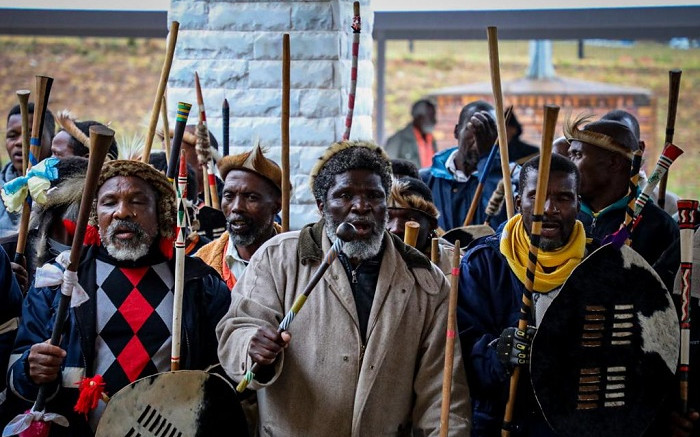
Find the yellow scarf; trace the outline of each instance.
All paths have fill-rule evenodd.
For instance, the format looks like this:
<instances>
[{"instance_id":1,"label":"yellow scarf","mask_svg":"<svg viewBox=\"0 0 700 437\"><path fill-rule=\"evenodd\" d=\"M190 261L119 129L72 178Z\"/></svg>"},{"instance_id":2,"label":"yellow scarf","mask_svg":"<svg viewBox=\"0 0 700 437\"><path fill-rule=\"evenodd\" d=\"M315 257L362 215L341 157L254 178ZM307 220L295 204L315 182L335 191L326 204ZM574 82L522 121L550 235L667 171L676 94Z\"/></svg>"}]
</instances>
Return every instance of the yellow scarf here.
<instances>
[{"instance_id":1,"label":"yellow scarf","mask_svg":"<svg viewBox=\"0 0 700 437\"><path fill-rule=\"evenodd\" d=\"M546 293L562 285L572 271L581 261L585 254L585 232L582 223L577 220L572 233L566 245L554 251L547 251L539 250L537 260L534 285L534 292ZM500 241L500 251L505 257L511 269L521 282L526 283L526 277L530 240L523 225L522 216L518 214L511 218L505 225Z\"/></svg>"}]
</instances>

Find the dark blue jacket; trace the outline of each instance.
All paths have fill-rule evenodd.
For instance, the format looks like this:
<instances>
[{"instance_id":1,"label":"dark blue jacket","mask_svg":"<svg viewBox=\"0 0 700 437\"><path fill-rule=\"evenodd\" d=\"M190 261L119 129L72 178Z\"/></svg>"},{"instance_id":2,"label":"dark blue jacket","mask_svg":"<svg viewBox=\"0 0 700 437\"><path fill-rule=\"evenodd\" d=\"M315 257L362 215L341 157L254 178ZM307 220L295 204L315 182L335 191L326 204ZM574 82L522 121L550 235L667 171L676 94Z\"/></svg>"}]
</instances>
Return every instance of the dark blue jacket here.
<instances>
[{"instance_id":1,"label":"dark blue jacket","mask_svg":"<svg viewBox=\"0 0 700 437\"><path fill-rule=\"evenodd\" d=\"M13 346L17 332L17 326L21 312L23 295L11 269L10 261L4 249L0 246L0 291L2 295L0 302L0 371L2 375L6 374L8 362ZM4 390L5 386L4 377L0 383L0 391Z\"/></svg>"},{"instance_id":2,"label":"dark blue jacket","mask_svg":"<svg viewBox=\"0 0 700 437\"><path fill-rule=\"evenodd\" d=\"M499 436L508 394L509 378L496 353L495 342L505 328L518 325L524 285L513 273L499 249L500 233L475 240L469 247L461 261L460 270L458 307L457 312L460 339L472 400L473 421L472 426L472 437ZM514 423L518 427L513 431L512 436L535 436L542 437L554 435L545 422L534 399L529 381L529 373L522 367Z\"/></svg>"},{"instance_id":3,"label":"dark blue jacket","mask_svg":"<svg viewBox=\"0 0 700 437\"><path fill-rule=\"evenodd\" d=\"M458 182L446 167L447 158L458 148L454 147L440 152L434 155L432 167L425 169L421 169L420 174L422 179L431 189L433 196L433 200L440 213L438 224L443 230L447 231L456 227L461 227L465 219L478 184L479 175L483 172L488 155L482 156L477 165L477 171L465 182ZM486 218L485 211L491 195L502 177L500 165L500 160L496 159L486 179L480 203L476 211L472 224L483 224ZM506 220L506 209L504 205L501 211L492 221L491 225L495 230L498 225Z\"/></svg>"},{"instance_id":4,"label":"dark blue jacket","mask_svg":"<svg viewBox=\"0 0 700 437\"><path fill-rule=\"evenodd\" d=\"M67 429L60 426L52 426L52 436L91 436L92 432L83 416L73 412L79 390L73 384L79 375L92 376L95 356L96 320L96 256L104 257L102 249L92 246L85 250L78 269L79 281L91 299L70 311L60 346L67 354L62 366L62 377L52 384L46 410L64 415L72 425ZM215 329L217 323L226 313L230 305L231 297L229 289L216 272L197 258L186 257L182 320L182 369L203 369L218 362ZM22 398L34 401L39 388L29 378L27 357L31 346L50 338L60 297L59 287L35 289L32 285L22 308L22 320L16 340L14 354L19 356L10 369L8 381L14 393ZM174 260L170 265L174 272Z\"/></svg>"},{"instance_id":5,"label":"dark blue jacket","mask_svg":"<svg viewBox=\"0 0 700 437\"><path fill-rule=\"evenodd\" d=\"M667 248L680 237L678 225L666 212L649 200L641 211L641 220L632 233L632 248L641 255L651 265L655 264ZM592 237L594 245L598 246L605 237L616 232L625 219L626 202L621 200L603 210L595 217L588 206L582 202L580 211L577 217L584 225L587 237ZM674 272L680 264L673 266Z\"/></svg>"}]
</instances>

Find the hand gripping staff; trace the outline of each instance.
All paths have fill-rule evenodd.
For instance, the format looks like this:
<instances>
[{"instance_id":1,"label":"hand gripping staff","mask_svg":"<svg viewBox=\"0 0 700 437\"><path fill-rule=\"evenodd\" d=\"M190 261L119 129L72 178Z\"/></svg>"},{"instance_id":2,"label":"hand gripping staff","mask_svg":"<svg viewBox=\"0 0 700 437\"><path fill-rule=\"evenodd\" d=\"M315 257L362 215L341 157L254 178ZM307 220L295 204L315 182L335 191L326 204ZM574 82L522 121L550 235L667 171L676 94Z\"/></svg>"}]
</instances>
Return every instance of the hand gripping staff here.
<instances>
[{"instance_id":1,"label":"hand gripping staff","mask_svg":"<svg viewBox=\"0 0 700 437\"><path fill-rule=\"evenodd\" d=\"M533 211L529 253L525 285L525 289L522 298L521 314L517 329L525 331L531 318L532 300L532 295L535 279L537 259L539 249L544 209L547 196L548 181L550 170L553 138L559 107L552 105L546 105L545 109L542 144L540 151L538 177ZM516 366L513 371L510 381L509 395L504 417L501 435L505 437L510 437L520 372L520 366Z\"/></svg>"},{"instance_id":2,"label":"hand gripping staff","mask_svg":"<svg viewBox=\"0 0 700 437\"><path fill-rule=\"evenodd\" d=\"M70 253L70 260L68 266L64 272L59 305L56 314L50 342L53 345L58 345L61 337L74 287L78 287L77 268L79 264L86 228L97 187L97 181L108 150L115 132L105 126L90 126L90 140L91 148L83 193L76 225L76 229ZM18 434L22 436L48 436L51 420L66 427L69 423L63 416L45 412L45 405L47 400L49 385L41 384L34 406L27 412L16 417L7 426L3 432L3 436Z\"/></svg>"},{"instance_id":3,"label":"hand gripping staff","mask_svg":"<svg viewBox=\"0 0 700 437\"><path fill-rule=\"evenodd\" d=\"M681 333L680 358L678 370L680 382L681 413L685 415L688 411L688 386L690 351L690 330L691 326L690 307L691 278L693 263L693 246L694 226L697 221L698 200L678 200L677 204L679 215L680 238L681 248L680 264L681 286L681 303L680 326Z\"/></svg>"},{"instance_id":4,"label":"hand gripping staff","mask_svg":"<svg viewBox=\"0 0 700 437\"><path fill-rule=\"evenodd\" d=\"M280 324L277 331L279 333L288 330L291 323L296 315L300 310L311 292L323 276L326 271L342 250L344 243L350 241L355 237L356 231L355 227L349 223L345 222L340 224L336 230L336 239L332 246L326 254L321 264L314 273L302 294L298 296ZM260 365L254 363L252 367L248 370L236 388L239 393L243 392L255 376L255 373L259 371Z\"/></svg>"}]
</instances>

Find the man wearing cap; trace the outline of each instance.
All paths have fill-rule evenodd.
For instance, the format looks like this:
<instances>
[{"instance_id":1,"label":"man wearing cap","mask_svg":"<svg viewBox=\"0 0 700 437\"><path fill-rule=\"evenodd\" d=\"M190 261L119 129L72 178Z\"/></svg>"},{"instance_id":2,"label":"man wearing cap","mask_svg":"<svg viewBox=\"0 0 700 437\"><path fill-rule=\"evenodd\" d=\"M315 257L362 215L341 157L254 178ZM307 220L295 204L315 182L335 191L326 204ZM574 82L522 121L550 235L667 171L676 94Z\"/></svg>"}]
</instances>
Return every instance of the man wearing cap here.
<instances>
[{"instance_id":1,"label":"man wearing cap","mask_svg":"<svg viewBox=\"0 0 700 437\"><path fill-rule=\"evenodd\" d=\"M420 227L415 247L430 258L432 238L437 238L437 220L439 213L432 201L432 194L430 190L421 180L407 176L397 179L393 179L388 204L388 219L387 230L404 240L406 222L411 221L418 223ZM447 240L440 239L438 244L439 252L439 259L436 264L445 275L449 275L451 270L453 247Z\"/></svg>"},{"instance_id":2,"label":"man wearing cap","mask_svg":"<svg viewBox=\"0 0 700 437\"><path fill-rule=\"evenodd\" d=\"M340 142L328 148L312 170L311 188L323 219L298 231L280 234L267 241L253 256L246 272L235 285L230 311L217 327L221 362L228 375L239 382L254 362L262 367L248 387L258 391L261 435L349 436L402 435L437 436L439 432L442 381L449 286L444 276L426 257L385 230L387 221L387 199L391 184L391 167L387 154L376 145L364 142ZM278 324L309 282L337 237L334 231L345 221L355 226L356 234L330 266L287 331L277 333ZM468 392L457 346L450 413L450 435L468 435Z\"/></svg>"},{"instance_id":3,"label":"man wearing cap","mask_svg":"<svg viewBox=\"0 0 700 437\"><path fill-rule=\"evenodd\" d=\"M581 209L578 218L585 226L587 235L593 238L595 243L599 243L607 236L616 232L624 221L628 201L629 181L632 155L640 146L634 134L625 124L610 120L601 120L585 124L588 118L580 117L566 124L564 131L565 136L570 143L569 156L581 172ZM670 244L680 236L678 226L670 216L649 200L641 212L641 219L632 232L632 248L644 257L646 261L653 265Z\"/></svg>"},{"instance_id":4,"label":"man wearing cap","mask_svg":"<svg viewBox=\"0 0 700 437\"><path fill-rule=\"evenodd\" d=\"M241 154L223 157L218 164L219 170L225 184L222 192L221 207L227 221L227 231L216 240L201 248L195 255L218 271L231 290L245 269L256 250L266 241L282 230L274 220L276 215L281 209L281 168L275 163L266 157L258 144L252 150Z\"/></svg>"},{"instance_id":5,"label":"man wearing cap","mask_svg":"<svg viewBox=\"0 0 700 437\"><path fill-rule=\"evenodd\" d=\"M104 402L86 416L73 411L81 378L101 374L105 382L105 392L110 395L139 378L170 370L171 340L173 313L174 263L172 252L176 217L175 194L171 184L164 175L149 165L134 161L112 161L105 164L98 180L96 200L93 205L83 256L77 272L80 284L89 298L70 310L59 347L48 344L60 295L60 286L32 286L26 298L8 377L9 385L15 394L26 400L34 401L40 384L50 384L48 411L64 415L70 423L69 435L92 435L104 407ZM198 258L185 257L184 270L184 293L182 311L182 369L203 369L217 362L215 326L230 304L230 292L218 275Z\"/></svg>"}]
</instances>

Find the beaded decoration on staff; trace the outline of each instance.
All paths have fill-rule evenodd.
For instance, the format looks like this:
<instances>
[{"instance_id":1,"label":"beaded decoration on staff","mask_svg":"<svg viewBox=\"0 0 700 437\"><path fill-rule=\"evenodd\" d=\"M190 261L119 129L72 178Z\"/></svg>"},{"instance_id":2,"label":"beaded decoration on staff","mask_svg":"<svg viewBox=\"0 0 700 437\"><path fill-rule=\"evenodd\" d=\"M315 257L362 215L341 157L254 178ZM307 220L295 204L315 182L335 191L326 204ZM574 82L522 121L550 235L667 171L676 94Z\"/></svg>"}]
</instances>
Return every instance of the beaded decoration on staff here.
<instances>
[{"instance_id":1,"label":"beaded decoration on staff","mask_svg":"<svg viewBox=\"0 0 700 437\"><path fill-rule=\"evenodd\" d=\"M181 334L182 322L182 306L184 290L184 270L185 246L187 225L186 214L187 184L187 169L186 158L183 151L181 151L176 190L177 214L175 249L175 267L173 309L171 353L171 370L176 371L180 369Z\"/></svg>"},{"instance_id":2,"label":"beaded decoration on staff","mask_svg":"<svg viewBox=\"0 0 700 437\"><path fill-rule=\"evenodd\" d=\"M678 208L679 218L681 253L680 259L681 299L680 327L681 333L680 356L678 371L680 383L681 414L685 415L688 411L688 382L690 366L690 332L691 324L690 307L691 279L693 264L693 249L694 229L698 205L698 200L678 200L677 204Z\"/></svg>"},{"instance_id":3,"label":"beaded decoration on staff","mask_svg":"<svg viewBox=\"0 0 700 437\"><path fill-rule=\"evenodd\" d=\"M349 140L352 124L357 84L358 60L361 28L360 5L359 1L355 1L353 4L353 11L354 13L351 27L353 31L352 56L350 89L348 99L348 111L345 124L346 128L342 138L344 140Z\"/></svg>"}]
</instances>

